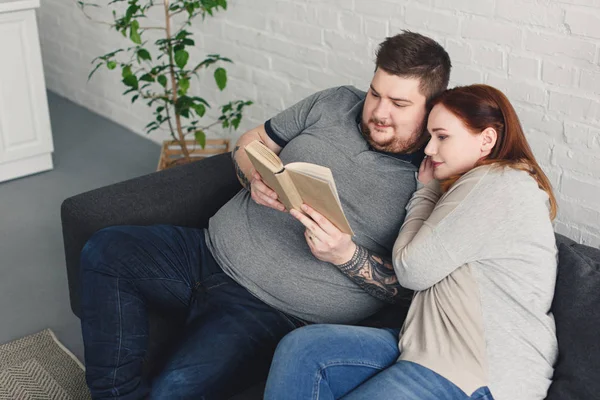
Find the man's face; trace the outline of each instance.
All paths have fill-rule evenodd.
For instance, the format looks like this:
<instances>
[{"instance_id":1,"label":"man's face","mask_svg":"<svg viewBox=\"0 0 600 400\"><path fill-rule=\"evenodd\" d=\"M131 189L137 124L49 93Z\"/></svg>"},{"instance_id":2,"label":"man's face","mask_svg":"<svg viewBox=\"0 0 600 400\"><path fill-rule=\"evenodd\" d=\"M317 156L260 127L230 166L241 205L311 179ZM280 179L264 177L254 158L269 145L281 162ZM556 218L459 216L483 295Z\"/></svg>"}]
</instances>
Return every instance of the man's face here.
<instances>
[{"instance_id":1,"label":"man's face","mask_svg":"<svg viewBox=\"0 0 600 400\"><path fill-rule=\"evenodd\" d=\"M398 153L406 150L416 141L423 130L426 116L426 97L419 92L419 79L413 78L405 78L390 74L381 69L377 69L366 97L362 114L361 129L363 135L369 144L376 150L394 153Z\"/></svg>"}]
</instances>

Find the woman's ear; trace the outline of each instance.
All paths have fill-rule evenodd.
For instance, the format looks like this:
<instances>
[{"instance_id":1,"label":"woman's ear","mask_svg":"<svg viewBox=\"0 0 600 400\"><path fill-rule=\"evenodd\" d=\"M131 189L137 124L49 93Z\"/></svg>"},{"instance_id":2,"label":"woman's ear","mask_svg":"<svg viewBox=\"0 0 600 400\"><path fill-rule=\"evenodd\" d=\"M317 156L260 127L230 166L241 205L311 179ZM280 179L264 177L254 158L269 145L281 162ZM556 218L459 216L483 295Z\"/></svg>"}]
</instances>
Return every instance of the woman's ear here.
<instances>
[{"instance_id":1,"label":"woman's ear","mask_svg":"<svg viewBox=\"0 0 600 400\"><path fill-rule=\"evenodd\" d=\"M497 133L495 129L491 127L487 127L481 134L481 149L482 157L489 155L494 147L497 141Z\"/></svg>"}]
</instances>

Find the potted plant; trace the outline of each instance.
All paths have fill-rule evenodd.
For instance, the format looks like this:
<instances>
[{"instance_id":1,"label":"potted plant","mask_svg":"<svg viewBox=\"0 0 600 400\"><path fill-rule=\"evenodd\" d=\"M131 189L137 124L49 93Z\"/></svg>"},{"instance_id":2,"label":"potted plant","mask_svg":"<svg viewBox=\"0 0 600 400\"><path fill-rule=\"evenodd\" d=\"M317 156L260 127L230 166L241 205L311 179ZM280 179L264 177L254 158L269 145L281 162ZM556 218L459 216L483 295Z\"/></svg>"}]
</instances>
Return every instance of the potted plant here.
<instances>
[{"instance_id":1,"label":"potted plant","mask_svg":"<svg viewBox=\"0 0 600 400\"><path fill-rule=\"evenodd\" d=\"M88 78L89 80L100 67L120 71L125 90L122 95L131 96L131 102L144 101L153 111L153 120L145 126L146 134L164 128L170 133L172 140L164 141L158 169L163 169L180 163L189 162L213 154L229 151L229 140L207 140L207 130L218 125L226 129L237 129L241 121L244 107L251 105L251 101L235 100L220 106L218 116L206 124L199 123L211 106L203 97L192 94L193 81L203 70L214 69L213 76L219 90L224 90L227 83L227 71L222 65L233 61L218 54L210 54L198 62L192 62L188 49L195 45L192 32L187 29L197 17L205 18L227 8L227 0L110 0L106 6L112 9L113 22L97 21L87 12L90 7L101 7L93 2L77 1L79 7L87 18L116 30L133 43L130 47L117 49L94 59L94 66ZM164 15L164 23L160 26L151 26L147 24L149 12L154 9ZM145 40L151 30L160 32L160 38L152 42Z\"/></svg>"}]
</instances>

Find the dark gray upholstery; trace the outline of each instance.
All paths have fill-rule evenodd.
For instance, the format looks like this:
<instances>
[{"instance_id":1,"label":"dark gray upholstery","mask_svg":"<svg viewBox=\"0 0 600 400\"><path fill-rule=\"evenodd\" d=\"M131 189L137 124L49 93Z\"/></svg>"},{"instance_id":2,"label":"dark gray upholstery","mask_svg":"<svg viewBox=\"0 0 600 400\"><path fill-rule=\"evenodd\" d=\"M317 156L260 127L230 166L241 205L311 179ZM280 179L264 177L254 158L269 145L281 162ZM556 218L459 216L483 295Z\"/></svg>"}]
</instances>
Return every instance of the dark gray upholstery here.
<instances>
[{"instance_id":1,"label":"dark gray upholstery","mask_svg":"<svg viewBox=\"0 0 600 400\"><path fill-rule=\"evenodd\" d=\"M137 225L166 224L195 227L205 227L210 217L241 188L234 171L229 154L212 157L202 161L151 174L91 191L67 199L62 203L61 214L71 305L74 314L79 315L79 256L82 248L93 233L107 226L132 224ZM599 250L577 244L564 236L557 235L560 257L556 297L553 306L556 319L560 353L554 382L550 389L548 400L587 400L598 397L600 392L600 293ZM151 376L160 369L171 346L176 344L183 322L174 320L168 316L152 314L150 320L150 348L145 374ZM407 299L397 306L387 307L360 325L379 327L400 327L404 320L411 299ZM233 398L239 400L261 399L263 385L259 384Z\"/></svg>"},{"instance_id":2,"label":"dark gray upholstery","mask_svg":"<svg viewBox=\"0 0 600 400\"><path fill-rule=\"evenodd\" d=\"M553 382L548 393L547 400L584 400L600 398L600 250L579 244L560 235L557 239L559 250L559 264L557 284L552 309L556 322L559 351L559 355L554 374Z\"/></svg>"}]
</instances>

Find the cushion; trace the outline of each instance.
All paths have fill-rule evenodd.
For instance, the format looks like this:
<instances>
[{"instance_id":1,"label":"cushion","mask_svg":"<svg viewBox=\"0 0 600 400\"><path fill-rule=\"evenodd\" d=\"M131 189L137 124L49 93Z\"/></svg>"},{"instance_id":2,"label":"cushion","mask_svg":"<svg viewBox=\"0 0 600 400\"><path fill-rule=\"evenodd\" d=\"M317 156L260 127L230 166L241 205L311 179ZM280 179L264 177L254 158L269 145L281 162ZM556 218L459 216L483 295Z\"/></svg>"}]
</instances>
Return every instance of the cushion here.
<instances>
[{"instance_id":1,"label":"cushion","mask_svg":"<svg viewBox=\"0 0 600 400\"><path fill-rule=\"evenodd\" d=\"M556 323L559 352L552 383L547 394L547 400L587 400L599 398L600 394L600 249L578 244L570 240L562 240L559 236L557 242L559 253L558 276L552 310Z\"/></svg>"}]
</instances>

